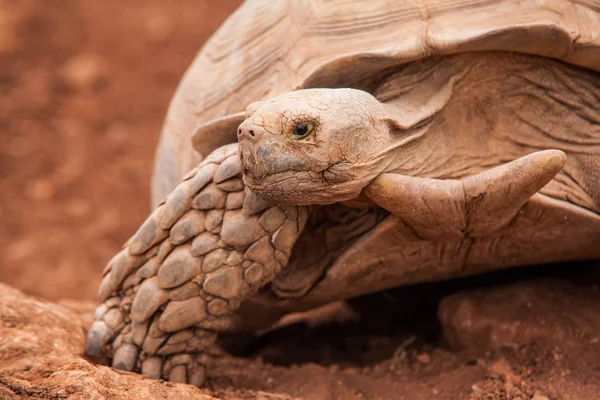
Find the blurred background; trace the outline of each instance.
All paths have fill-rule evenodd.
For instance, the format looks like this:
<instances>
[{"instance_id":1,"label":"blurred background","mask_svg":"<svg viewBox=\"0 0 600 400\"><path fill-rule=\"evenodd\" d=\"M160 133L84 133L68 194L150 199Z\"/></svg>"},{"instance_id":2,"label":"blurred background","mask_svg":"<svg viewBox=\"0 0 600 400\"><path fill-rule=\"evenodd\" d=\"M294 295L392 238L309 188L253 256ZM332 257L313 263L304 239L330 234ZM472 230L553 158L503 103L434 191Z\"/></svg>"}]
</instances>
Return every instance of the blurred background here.
<instances>
[{"instance_id":1,"label":"blurred background","mask_svg":"<svg viewBox=\"0 0 600 400\"><path fill-rule=\"evenodd\" d=\"M169 101L182 75L202 45L232 11L240 4L242 0L112 0L92 1L70 0L50 1L28 0L0 0L0 281L12 285L29 293L52 299L64 298L95 299L103 267L150 212L150 182L155 148Z\"/></svg>"},{"instance_id":2,"label":"blurred background","mask_svg":"<svg viewBox=\"0 0 600 400\"><path fill-rule=\"evenodd\" d=\"M84 315L94 308L102 269L150 212L150 182L156 145L171 95L202 45L242 0L0 0L0 281L49 300L80 299L69 304ZM244 348L248 338L236 342L235 356L222 357L211 370L210 393L220 398L267 398L265 392L282 393L269 398L290 399L294 396L347 399L382 398L441 399L597 399L600 376L600 335L598 270L573 264L531 269L521 268L466 280L401 288L352 300L349 307L311 313L313 322L287 321L290 325L268 332ZM11 393L58 394L49 377L75 377L67 383L78 390L89 390L80 382L85 375L78 360L58 371L54 354L48 363L33 350L26 360L18 343L25 343L31 331L31 343L49 343L38 333L51 326L29 318L28 307L16 313L5 299L7 324L0 324L0 336L12 338L14 353L0 352L0 399L7 384ZM105 373L98 369L99 381L111 388ZM145 394L147 381L139 381Z\"/></svg>"}]
</instances>

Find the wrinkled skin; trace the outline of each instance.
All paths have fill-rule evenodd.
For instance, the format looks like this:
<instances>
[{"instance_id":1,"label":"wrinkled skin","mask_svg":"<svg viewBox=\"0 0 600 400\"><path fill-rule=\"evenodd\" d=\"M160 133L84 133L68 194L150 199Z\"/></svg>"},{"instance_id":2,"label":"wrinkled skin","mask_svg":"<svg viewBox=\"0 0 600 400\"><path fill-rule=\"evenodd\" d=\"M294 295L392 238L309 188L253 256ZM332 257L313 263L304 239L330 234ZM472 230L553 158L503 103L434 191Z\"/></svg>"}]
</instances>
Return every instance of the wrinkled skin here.
<instances>
[{"instance_id":1,"label":"wrinkled skin","mask_svg":"<svg viewBox=\"0 0 600 400\"><path fill-rule=\"evenodd\" d=\"M252 105L247 111L249 117L238 127L238 137L245 184L254 192L266 199L270 199L282 204L329 204L356 198L365 186L384 170L396 140L391 136L389 126L383 115L384 108L373 96L366 92L349 89L315 89L288 93L266 102ZM295 138L292 131L301 124L309 126L306 137Z\"/></svg>"}]
</instances>

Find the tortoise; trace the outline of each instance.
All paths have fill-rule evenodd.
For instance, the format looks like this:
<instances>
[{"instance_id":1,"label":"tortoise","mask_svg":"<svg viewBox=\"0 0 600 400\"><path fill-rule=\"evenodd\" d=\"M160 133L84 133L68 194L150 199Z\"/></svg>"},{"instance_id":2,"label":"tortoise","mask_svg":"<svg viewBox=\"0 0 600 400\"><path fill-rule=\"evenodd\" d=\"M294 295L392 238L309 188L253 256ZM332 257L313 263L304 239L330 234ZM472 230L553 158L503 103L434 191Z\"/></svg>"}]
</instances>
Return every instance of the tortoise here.
<instances>
[{"instance_id":1,"label":"tortoise","mask_svg":"<svg viewBox=\"0 0 600 400\"><path fill-rule=\"evenodd\" d=\"M586 0L506 1L419 0L408 2L378 0L296 1L248 0L229 18L201 50L181 82L170 105L157 152L153 185L153 212L105 269L99 291L100 304L87 337L86 352L96 359L123 370L139 371L151 377L202 385L218 332L255 331L268 327L284 315L364 294L413 283L467 276L505 268L562 261L600 258L600 31L600 7Z\"/></svg>"}]
</instances>

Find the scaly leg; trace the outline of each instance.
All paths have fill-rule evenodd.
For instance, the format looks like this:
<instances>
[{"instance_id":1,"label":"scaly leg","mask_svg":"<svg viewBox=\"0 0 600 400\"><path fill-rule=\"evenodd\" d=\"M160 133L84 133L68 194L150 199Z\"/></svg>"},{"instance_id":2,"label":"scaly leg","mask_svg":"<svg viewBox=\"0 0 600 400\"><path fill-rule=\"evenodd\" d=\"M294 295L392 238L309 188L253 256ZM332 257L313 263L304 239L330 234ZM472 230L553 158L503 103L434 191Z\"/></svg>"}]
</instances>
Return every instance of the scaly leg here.
<instances>
[{"instance_id":1,"label":"scaly leg","mask_svg":"<svg viewBox=\"0 0 600 400\"><path fill-rule=\"evenodd\" d=\"M219 148L192 170L145 222L124 247L107 265L99 291L100 306L96 310L95 321L88 332L86 350L90 356L112 362L113 367L130 371L139 371L151 377L201 385L204 379L207 362L218 332L235 329L235 312L245 300L274 278L287 263L293 246L308 218L307 207L277 207L246 190L242 182L237 143Z\"/></svg>"}]
</instances>

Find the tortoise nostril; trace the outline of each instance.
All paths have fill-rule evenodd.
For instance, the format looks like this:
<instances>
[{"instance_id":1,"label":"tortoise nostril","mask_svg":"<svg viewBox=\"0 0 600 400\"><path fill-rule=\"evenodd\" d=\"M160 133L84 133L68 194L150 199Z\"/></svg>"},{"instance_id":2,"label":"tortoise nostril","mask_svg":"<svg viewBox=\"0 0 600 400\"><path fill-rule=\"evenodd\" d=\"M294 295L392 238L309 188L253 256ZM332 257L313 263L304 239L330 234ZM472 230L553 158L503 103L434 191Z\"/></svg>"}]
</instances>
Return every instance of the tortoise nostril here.
<instances>
[{"instance_id":1,"label":"tortoise nostril","mask_svg":"<svg viewBox=\"0 0 600 400\"><path fill-rule=\"evenodd\" d=\"M238 139L241 140L250 140L253 142L257 140L261 137L262 133L261 129L254 126L242 126L238 128Z\"/></svg>"}]
</instances>

